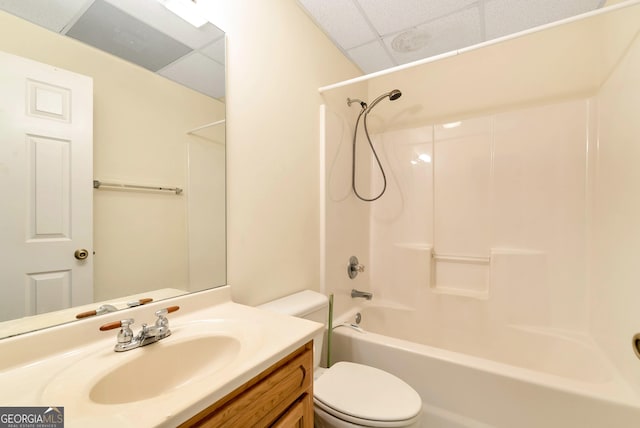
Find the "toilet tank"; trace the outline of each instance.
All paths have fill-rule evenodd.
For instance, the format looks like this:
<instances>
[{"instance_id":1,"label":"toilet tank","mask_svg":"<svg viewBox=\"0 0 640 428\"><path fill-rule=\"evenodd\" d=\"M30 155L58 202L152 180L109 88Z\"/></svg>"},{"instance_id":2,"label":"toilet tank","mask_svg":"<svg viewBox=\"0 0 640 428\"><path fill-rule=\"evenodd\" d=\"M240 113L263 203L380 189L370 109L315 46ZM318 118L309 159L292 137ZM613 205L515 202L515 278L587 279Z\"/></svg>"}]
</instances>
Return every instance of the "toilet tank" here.
<instances>
[{"instance_id":1,"label":"toilet tank","mask_svg":"<svg viewBox=\"0 0 640 428\"><path fill-rule=\"evenodd\" d=\"M258 308L278 313L306 319L324 324L326 329L328 317L328 310L329 302L328 297L318 292L310 290L305 290L266 303L258 306ZM324 331L314 338L314 365L319 367L323 345Z\"/></svg>"}]
</instances>

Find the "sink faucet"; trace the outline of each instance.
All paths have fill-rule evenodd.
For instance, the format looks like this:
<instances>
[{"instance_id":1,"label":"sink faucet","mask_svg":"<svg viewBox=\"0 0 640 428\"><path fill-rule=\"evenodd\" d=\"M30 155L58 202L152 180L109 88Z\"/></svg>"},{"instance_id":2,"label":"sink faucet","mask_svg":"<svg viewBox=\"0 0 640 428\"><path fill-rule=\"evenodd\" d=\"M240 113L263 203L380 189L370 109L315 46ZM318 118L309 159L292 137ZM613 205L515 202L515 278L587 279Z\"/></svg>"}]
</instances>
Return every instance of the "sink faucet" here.
<instances>
[{"instance_id":1,"label":"sink faucet","mask_svg":"<svg viewBox=\"0 0 640 428\"><path fill-rule=\"evenodd\" d=\"M355 289L352 289L351 293L351 297L354 298L360 298L360 297L364 298L368 300L371 300L373 296L373 294L369 292L360 291Z\"/></svg>"},{"instance_id":2,"label":"sink faucet","mask_svg":"<svg viewBox=\"0 0 640 428\"><path fill-rule=\"evenodd\" d=\"M100 328L101 332L117 328L120 328L117 337L117 342L114 348L115 352L122 352L151 344L167 337L171 334L168 324L167 314L178 310L180 306L173 306L162 309L155 312L157 319L153 326L149 326L143 322L140 332L135 336L130 327L135 321L131 318L102 325Z\"/></svg>"}]
</instances>

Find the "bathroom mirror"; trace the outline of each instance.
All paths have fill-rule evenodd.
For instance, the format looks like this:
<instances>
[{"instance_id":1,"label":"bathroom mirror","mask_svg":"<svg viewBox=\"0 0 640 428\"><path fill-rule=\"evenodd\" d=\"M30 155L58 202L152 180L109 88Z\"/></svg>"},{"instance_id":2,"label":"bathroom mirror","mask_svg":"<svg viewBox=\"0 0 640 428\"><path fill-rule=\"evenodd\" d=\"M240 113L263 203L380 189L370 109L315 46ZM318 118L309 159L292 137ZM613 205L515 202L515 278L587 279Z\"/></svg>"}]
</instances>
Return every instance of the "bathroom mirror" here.
<instances>
[{"instance_id":1,"label":"bathroom mirror","mask_svg":"<svg viewBox=\"0 0 640 428\"><path fill-rule=\"evenodd\" d=\"M54 288L52 310L25 312L26 316L6 316L15 310L4 298L0 305L0 338L76 320L76 314L103 309L124 309L146 298L157 300L226 284L225 124L225 34L208 21L199 27L189 24L156 0L74 0L59 2L0 0L0 27L5 35L0 42L0 52L93 78L93 179L101 182L93 187L93 242L86 259L93 269L90 301L77 305ZM16 287L15 294L34 293L28 278L18 284L1 283L0 287ZM11 229L4 209L0 217L5 230ZM10 268L7 256L3 257L3 270ZM50 281L65 291L65 282ZM163 191L160 187L182 190Z\"/></svg>"}]
</instances>

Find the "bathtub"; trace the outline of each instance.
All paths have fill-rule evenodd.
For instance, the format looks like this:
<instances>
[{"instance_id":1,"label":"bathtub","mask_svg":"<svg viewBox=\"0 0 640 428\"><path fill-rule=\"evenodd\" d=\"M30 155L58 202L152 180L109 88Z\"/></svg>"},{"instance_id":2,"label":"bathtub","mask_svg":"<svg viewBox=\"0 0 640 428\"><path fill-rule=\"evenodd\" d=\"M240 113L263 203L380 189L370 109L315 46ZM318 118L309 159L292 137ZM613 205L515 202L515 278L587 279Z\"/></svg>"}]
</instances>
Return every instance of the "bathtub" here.
<instances>
[{"instance_id":1,"label":"bathtub","mask_svg":"<svg viewBox=\"0 0 640 428\"><path fill-rule=\"evenodd\" d=\"M621 428L640 426L640 397L619 375L593 342L587 338L545 329L523 326L471 325L445 328L417 311L404 308L366 304L336 318L332 336L332 362L351 361L378 367L403 379L421 395L423 402L422 426L442 428L479 428L483 427L530 428L614 427ZM350 327L357 313L361 314L359 328Z\"/></svg>"}]
</instances>

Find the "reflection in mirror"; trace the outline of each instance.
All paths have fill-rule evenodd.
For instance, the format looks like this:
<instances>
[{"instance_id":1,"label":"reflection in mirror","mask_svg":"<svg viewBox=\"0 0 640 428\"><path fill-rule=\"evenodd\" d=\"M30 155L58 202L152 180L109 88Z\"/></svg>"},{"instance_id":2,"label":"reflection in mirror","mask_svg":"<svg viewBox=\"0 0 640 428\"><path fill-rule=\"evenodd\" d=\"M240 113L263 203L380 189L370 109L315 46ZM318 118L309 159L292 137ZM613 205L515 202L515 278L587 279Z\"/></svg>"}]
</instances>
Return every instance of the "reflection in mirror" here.
<instances>
[{"instance_id":1,"label":"reflection in mirror","mask_svg":"<svg viewBox=\"0 0 640 428\"><path fill-rule=\"evenodd\" d=\"M57 77L67 74L89 83L88 102L83 108L77 91L44 79L46 74L25 74L34 88L15 91L13 105L31 104L46 116L55 116L69 106L69 118L44 117L45 125L29 123L35 116L27 114L22 129L7 108L0 106L0 138L11 143L0 154L3 177L0 189L19 200L0 215L1 234L3 261L0 277L0 338L74 320L80 313L103 313L139 304L146 299L156 300L226 284L225 221L224 33L208 22L197 28L171 12L156 0L73 0L62 2L0 0L0 26L6 36L0 40L0 88L31 87L18 82L13 62L41 68ZM20 175L10 161L17 150L24 150L21 167L45 164L43 160L58 159L48 169ZM40 249L30 255L23 248L32 248L34 243L63 248L61 255L43 257ZM88 146L89 157L81 162L79 174L70 161L76 159L74 142ZM75 222L83 213L90 224L89 234L83 238ZM81 138L65 127L88 129L88 136ZM39 260L39 266L29 266L19 260ZM183 188L182 192L157 190L164 188ZM8 273L19 264L22 271ZM104 184L94 189L94 179ZM76 200L83 207L76 211Z\"/></svg>"}]
</instances>

